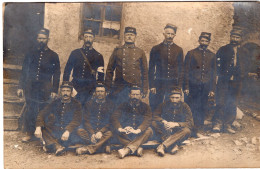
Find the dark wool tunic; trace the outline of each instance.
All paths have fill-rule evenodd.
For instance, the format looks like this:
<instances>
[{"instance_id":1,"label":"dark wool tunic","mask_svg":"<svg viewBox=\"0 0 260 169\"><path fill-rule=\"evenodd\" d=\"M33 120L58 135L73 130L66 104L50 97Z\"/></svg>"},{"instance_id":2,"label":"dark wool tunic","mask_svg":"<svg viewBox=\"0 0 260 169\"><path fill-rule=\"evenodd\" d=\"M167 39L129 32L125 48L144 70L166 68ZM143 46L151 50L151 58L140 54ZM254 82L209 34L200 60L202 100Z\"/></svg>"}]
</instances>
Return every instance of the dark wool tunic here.
<instances>
[{"instance_id":1,"label":"dark wool tunic","mask_svg":"<svg viewBox=\"0 0 260 169\"><path fill-rule=\"evenodd\" d=\"M61 99L54 100L54 101L49 104L41 111L40 112L37 118L36 126L46 127L51 129L54 131L52 132L59 131L63 131L67 130L71 133L75 128L79 126L81 122L82 112L81 104L76 99L72 98L70 103L62 103Z\"/></svg>"},{"instance_id":2,"label":"dark wool tunic","mask_svg":"<svg viewBox=\"0 0 260 169\"><path fill-rule=\"evenodd\" d=\"M126 102L124 103L123 103L117 108L115 112L112 116L112 123L114 127L117 131L118 128L125 128L126 126L130 126L134 128L135 129L139 129L143 132L144 131L150 126L152 118L152 114L150 108L146 103L140 102L141 103L137 106L134 106L127 102Z\"/></svg>"},{"instance_id":3,"label":"dark wool tunic","mask_svg":"<svg viewBox=\"0 0 260 169\"><path fill-rule=\"evenodd\" d=\"M173 106L173 105L170 101L166 101L168 102L165 102L160 105L159 105L154 114L154 120L158 122L162 122L164 120L172 122L176 122L180 124L181 127L186 127L190 129L192 129L193 125L193 120L191 111L188 105L184 102L180 102L178 106Z\"/></svg>"},{"instance_id":4,"label":"dark wool tunic","mask_svg":"<svg viewBox=\"0 0 260 169\"><path fill-rule=\"evenodd\" d=\"M105 100L105 101L100 103L93 99L87 102L84 107L84 111L83 115L84 119L84 126L85 128L91 135L100 131L100 132L104 133L109 130L110 130L111 125L110 124L110 118L114 111L115 106L114 105L110 100Z\"/></svg>"},{"instance_id":5,"label":"dark wool tunic","mask_svg":"<svg viewBox=\"0 0 260 169\"><path fill-rule=\"evenodd\" d=\"M156 87L163 81L172 81L173 85L177 85L181 87L182 87L183 79L183 73L184 69L183 62L183 52L182 48L176 45L175 43L169 44L163 42L153 47L150 53L149 70L149 87L152 88Z\"/></svg>"}]
</instances>

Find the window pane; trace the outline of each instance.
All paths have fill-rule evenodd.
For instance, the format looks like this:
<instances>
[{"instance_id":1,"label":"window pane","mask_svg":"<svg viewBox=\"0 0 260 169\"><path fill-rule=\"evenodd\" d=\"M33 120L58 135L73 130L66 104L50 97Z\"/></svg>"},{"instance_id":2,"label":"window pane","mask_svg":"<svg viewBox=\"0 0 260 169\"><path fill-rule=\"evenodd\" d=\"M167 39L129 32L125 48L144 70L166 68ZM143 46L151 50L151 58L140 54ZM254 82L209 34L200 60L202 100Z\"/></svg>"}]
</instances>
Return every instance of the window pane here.
<instances>
[{"instance_id":1,"label":"window pane","mask_svg":"<svg viewBox=\"0 0 260 169\"><path fill-rule=\"evenodd\" d=\"M95 35L99 35L100 23L101 22L86 20L84 20L84 30L87 28L92 27L93 31L94 31Z\"/></svg>"},{"instance_id":2,"label":"window pane","mask_svg":"<svg viewBox=\"0 0 260 169\"><path fill-rule=\"evenodd\" d=\"M99 5L89 4L85 4L84 12L84 16L89 19L101 20L101 7L103 6Z\"/></svg>"},{"instance_id":3,"label":"window pane","mask_svg":"<svg viewBox=\"0 0 260 169\"><path fill-rule=\"evenodd\" d=\"M107 37L116 38L114 39L119 39L119 32L120 34L119 30L110 29L106 28L104 28L103 36Z\"/></svg>"},{"instance_id":4,"label":"window pane","mask_svg":"<svg viewBox=\"0 0 260 169\"><path fill-rule=\"evenodd\" d=\"M106 6L105 11L105 20L112 21L120 21L121 19L121 15L122 7L120 6Z\"/></svg>"}]
</instances>

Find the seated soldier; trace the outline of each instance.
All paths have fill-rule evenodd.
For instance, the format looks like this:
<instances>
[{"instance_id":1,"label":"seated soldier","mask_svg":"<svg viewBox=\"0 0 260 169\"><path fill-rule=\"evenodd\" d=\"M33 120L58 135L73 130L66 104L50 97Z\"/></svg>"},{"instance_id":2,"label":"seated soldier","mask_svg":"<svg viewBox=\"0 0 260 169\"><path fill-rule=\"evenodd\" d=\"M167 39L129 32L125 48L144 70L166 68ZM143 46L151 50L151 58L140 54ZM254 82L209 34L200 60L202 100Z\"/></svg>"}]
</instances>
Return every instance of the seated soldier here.
<instances>
[{"instance_id":1,"label":"seated soldier","mask_svg":"<svg viewBox=\"0 0 260 169\"><path fill-rule=\"evenodd\" d=\"M112 123L114 127L116 135L118 139L124 146L124 148L118 150L119 158L123 158L127 155L131 153L132 154L137 153L137 156L142 156L143 148L140 146L144 143L152 136L153 132L151 128L149 127L151 123L152 118L152 114L149 106L145 103L141 101L141 89L138 87L131 87L129 97L130 97L129 101L121 104L118 107L112 116Z\"/></svg>"},{"instance_id":2,"label":"seated soldier","mask_svg":"<svg viewBox=\"0 0 260 169\"><path fill-rule=\"evenodd\" d=\"M71 96L73 88L72 83L66 81L62 83L61 87L61 98L57 99L53 101L49 104L41 111L37 117L35 135L37 138L41 138L45 145L43 148L45 152L55 151L55 155L61 155L65 150L68 146L73 144L75 140L77 135L72 131L80 125L82 113L82 110L80 102L73 98Z\"/></svg>"},{"instance_id":3,"label":"seated soldier","mask_svg":"<svg viewBox=\"0 0 260 169\"><path fill-rule=\"evenodd\" d=\"M110 129L110 117L114 111L114 106L113 102L105 98L107 96L105 87L102 83L97 84L97 85L92 99L85 104L83 112L83 119L84 129L78 129L78 135L84 140L86 140L86 143L90 145L81 147L76 149L76 153L79 155L84 154L94 154L96 151L101 149L102 147L105 148L106 153L110 153L111 149L110 150L110 146L107 145L108 140L112 137L112 133Z\"/></svg>"},{"instance_id":4,"label":"seated soldier","mask_svg":"<svg viewBox=\"0 0 260 169\"><path fill-rule=\"evenodd\" d=\"M156 151L160 156L164 156L165 152L165 150L170 151L171 154L175 154L178 150L179 149L178 145L189 137L191 133L191 131L193 124L193 120L191 111L189 107L186 103L181 101L181 89L177 87L173 87L170 91L169 96L169 100L161 104L156 110L154 116L154 120L152 124L155 130L156 134L156 135L160 136L161 142L161 144L157 147Z\"/></svg>"}]
</instances>

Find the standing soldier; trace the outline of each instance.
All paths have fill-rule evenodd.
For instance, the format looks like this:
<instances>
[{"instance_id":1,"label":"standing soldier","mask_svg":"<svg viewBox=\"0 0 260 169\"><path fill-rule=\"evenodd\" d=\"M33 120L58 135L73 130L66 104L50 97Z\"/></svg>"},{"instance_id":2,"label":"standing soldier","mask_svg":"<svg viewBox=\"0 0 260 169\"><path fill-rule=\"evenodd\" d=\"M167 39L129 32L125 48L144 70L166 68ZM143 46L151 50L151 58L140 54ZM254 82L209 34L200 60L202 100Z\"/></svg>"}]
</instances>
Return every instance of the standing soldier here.
<instances>
[{"instance_id":1,"label":"standing soldier","mask_svg":"<svg viewBox=\"0 0 260 169\"><path fill-rule=\"evenodd\" d=\"M154 111L158 105L162 103L165 95L169 88L173 86L177 86L182 87L183 77L183 52L182 48L175 44L173 40L176 35L177 27L171 24L167 24L164 29L164 34L165 40L160 44L153 47L150 53L149 70L149 85L151 93L150 94L150 103L152 111Z\"/></svg>"},{"instance_id":2,"label":"standing soldier","mask_svg":"<svg viewBox=\"0 0 260 169\"><path fill-rule=\"evenodd\" d=\"M89 101L85 104L83 112L84 122L84 129L78 129L78 133L86 142L89 145L81 147L76 150L76 153L79 155L87 153L89 154L93 154L97 151L101 149L103 147L105 147L105 151L106 153L110 153L110 149L111 150L109 145L107 145L108 140L112 137L112 134L110 122L110 118L114 111L115 106L114 106L113 102L107 99L106 97L107 95L106 90L104 85L99 83L100 84L97 84L93 99Z\"/></svg>"},{"instance_id":3,"label":"standing soldier","mask_svg":"<svg viewBox=\"0 0 260 169\"><path fill-rule=\"evenodd\" d=\"M193 125L193 120L191 111L189 107L186 103L181 101L181 97L182 93L181 89L177 87L175 87L170 91L169 102L168 100L160 105L158 107L155 112L153 126L156 132L160 137L161 141L161 144L157 147L156 151L160 156L164 156L165 152L165 150L169 151L171 154L175 154L178 150L179 149L179 145L184 141L190 136Z\"/></svg>"},{"instance_id":4,"label":"standing soldier","mask_svg":"<svg viewBox=\"0 0 260 169\"><path fill-rule=\"evenodd\" d=\"M35 129L36 118L40 110L42 110L50 98L54 99L58 92L60 77L60 63L58 55L47 46L49 38L49 30L44 28L38 32L37 39L37 48L33 48L26 56L23 64L21 77L19 83L19 88L17 91L18 96L22 97L23 95L25 96L26 110L23 117L23 130L26 134L26 136L22 138L23 143L31 140Z\"/></svg>"},{"instance_id":5,"label":"standing soldier","mask_svg":"<svg viewBox=\"0 0 260 169\"><path fill-rule=\"evenodd\" d=\"M149 106L145 103L141 101L141 89L135 86L131 88L129 95L129 101L125 102L118 106L117 110L115 112L112 116L112 123L114 127L116 135L118 139L125 147L119 150L118 149L119 158L123 158L127 155L131 153L132 155L136 153L138 157L142 156L143 148L140 146L144 143L152 136L153 132L151 128L149 127L151 123L152 117L152 113Z\"/></svg>"},{"instance_id":6,"label":"standing soldier","mask_svg":"<svg viewBox=\"0 0 260 169\"><path fill-rule=\"evenodd\" d=\"M204 120L208 113L208 103L209 97L213 97L215 92L216 80L216 61L215 54L210 51L207 48L210 42L211 38L211 33L202 32L199 38L199 42L200 46L188 52L185 58L185 73L184 92L188 97L187 102L191 108L193 115L194 120L195 130L197 130L204 125Z\"/></svg>"},{"instance_id":7,"label":"standing soldier","mask_svg":"<svg viewBox=\"0 0 260 169\"><path fill-rule=\"evenodd\" d=\"M63 78L63 81L69 81L70 75L73 68L73 73L72 75L73 79L72 81L74 88L77 92L77 94L75 98L79 100L83 106L87 100L90 98L94 89L95 89L96 81L100 81L100 82L104 81L104 63L103 56L93 48L92 44L93 44L95 36L93 31L92 28L87 28L84 32L83 36L84 44L82 48L72 51L70 55L67 63L65 67Z\"/></svg>"},{"instance_id":8,"label":"standing soldier","mask_svg":"<svg viewBox=\"0 0 260 169\"><path fill-rule=\"evenodd\" d=\"M137 85L142 88L143 96L144 98L147 94L148 90L148 75L147 60L145 54L143 50L135 46L136 33L136 29L132 27L126 27L125 30L124 37L125 45L115 48L110 58L107 69L105 82L108 89L111 90L111 97L117 105L127 100L130 86ZM115 79L113 87L112 85L112 81L115 70Z\"/></svg>"},{"instance_id":9,"label":"standing soldier","mask_svg":"<svg viewBox=\"0 0 260 169\"><path fill-rule=\"evenodd\" d=\"M81 105L79 101L75 99L71 96L72 94L73 87L71 82L63 82L61 86L61 98L57 99L53 101L44 108L38 115L36 125L35 136L42 139L44 143L44 148L43 146L44 151L48 152L55 151L55 155L61 155L68 146L78 142L75 141L80 141L79 137L76 139L77 136L74 130L76 128L80 125L82 113Z\"/></svg>"},{"instance_id":10,"label":"standing soldier","mask_svg":"<svg viewBox=\"0 0 260 169\"><path fill-rule=\"evenodd\" d=\"M247 58L247 50L240 46L242 39L242 32L243 32L241 28L235 28L231 31L230 40L230 44L221 47L218 51L216 55L217 61L217 72L218 80L216 90L216 101L217 111L216 109L217 117L217 122L213 127L213 131L218 132L222 129L222 125L227 132L235 134L235 131L231 127L231 125L235 119L236 115L236 109L241 89L241 84L243 79L246 75Z\"/></svg>"}]
</instances>

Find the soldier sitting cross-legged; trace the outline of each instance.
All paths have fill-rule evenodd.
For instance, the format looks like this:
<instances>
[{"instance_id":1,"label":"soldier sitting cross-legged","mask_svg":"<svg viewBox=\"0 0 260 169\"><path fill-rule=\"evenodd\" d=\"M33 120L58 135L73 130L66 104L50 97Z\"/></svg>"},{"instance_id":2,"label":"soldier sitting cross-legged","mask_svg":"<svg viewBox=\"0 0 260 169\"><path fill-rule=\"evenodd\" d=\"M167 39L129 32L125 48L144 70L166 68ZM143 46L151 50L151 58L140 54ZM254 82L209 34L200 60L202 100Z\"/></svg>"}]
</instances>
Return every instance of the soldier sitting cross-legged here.
<instances>
[{"instance_id":1,"label":"soldier sitting cross-legged","mask_svg":"<svg viewBox=\"0 0 260 169\"><path fill-rule=\"evenodd\" d=\"M93 154L97 151L102 149L102 147L105 148L106 153L110 153L110 148L107 144L109 140L112 136L112 133L110 129L110 117L114 110L114 106L113 102L107 99L106 96L106 89L104 85L100 83L96 85L96 87L93 98L85 104L83 114L83 119L84 129L78 129L78 135L84 140L85 140L88 145L81 147L76 149L76 153L79 155L84 154Z\"/></svg>"},{"instance_id":2,"label":"soldier sitting cross-legged","mask_svg":"<svg viewBox=\"0 0 260 169\"><path fill-rule=\"evenodd\" d=\"M142 156L143 148L140 146L144 143L152 136L153 132L151 128L149 127L152 119L152 114L149 106L145 103L141 101L141 89L138 87L132 87L129 96L130 98L128 102L125 102L118 106L118 107L112 116L112 123L114 127L116 135L118 139L124 146L124 148L118 150L119 158L123 158L127 155L131 153L132 154L137 153L137 156Z\"/></svg>"},{"instance_id":3,"label":"soldier sitting cross-legged","mask_svg":"<svg viewBox=\"0 0 260 169\"><path fill-rule=\"evenodd\" d=\"M75 99L71 97L73 87L71 82L63 82L61 86L61 98L55 100L46 106L39 114L37 118L36 125L35 136L42 139L44 145L43 149L47 152L54 151L56 155L61 155L67 147L71 145L80 139L73 130L79 126L81 121L82 111L80 102Z\"/></svg>"},{"instance_id":4,"label":"soldier sitting cross-legged","mask_svg":"<svg viewBox=\"0 0 260 169\"><path fill-rule=\"evenodd\" d=\"M177 87L174 87L170 92L169 101L167 101L158 106L158 107L155 112L154 116L154 120L152 124L155 130L156 134L156 135L160 136L161 142L161 144L157 147L156 151L160 156L164 156L165 154L165 150L169 151L171 154L175 154L178 151L179 147L178 145L184 141L190 136L192 127L193 125L193 120L191 111L189 107L185 102L181 102L181 89Z\"/></svg>"}]
</instances>

